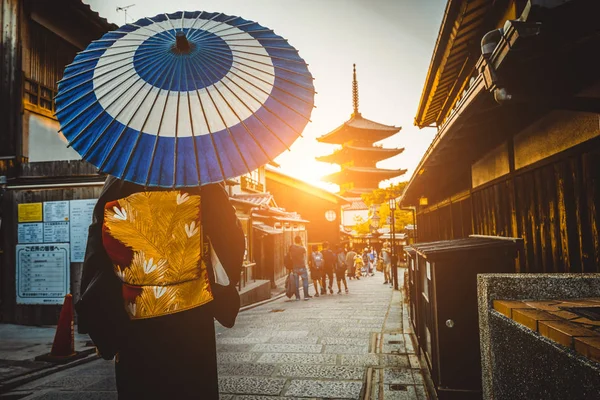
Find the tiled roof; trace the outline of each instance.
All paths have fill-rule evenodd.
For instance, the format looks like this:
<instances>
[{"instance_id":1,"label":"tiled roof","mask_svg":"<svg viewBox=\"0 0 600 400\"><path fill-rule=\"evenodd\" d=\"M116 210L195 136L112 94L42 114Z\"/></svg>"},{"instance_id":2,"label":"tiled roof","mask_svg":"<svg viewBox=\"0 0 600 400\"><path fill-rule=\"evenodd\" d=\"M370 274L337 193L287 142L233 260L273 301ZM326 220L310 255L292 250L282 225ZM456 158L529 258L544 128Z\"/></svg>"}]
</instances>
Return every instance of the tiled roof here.
<instances>
[{"instance_id":1,"label":"tiled roof","mask_svg":"<svg viewBox=\"0 0 600 400\"><path fill-rule=\"evenodd\" d=\"M362 210L368 210L369 208L360 197L356 198L346 198L351 201L351 204L342 206L343 211Z\"/></svg>"},{"instance_id":2,"label":"tiled roof","mask_svg":"<svg viewBox=\"0 0 600 400\"><path fill-rule=\"evenodd\" d=\"M92 9L90 5L85 2L81 0L70 0L71 3L78 8L88 16L92 19L95 19L98 23L102 25L102 27L108 31L118 29L119 26L113 23L108 22L106 18L100 16L100 14Z\"/></svg>"},{"instance_id":3,"label":"tiled roof","mask_svg":"<svg viewBox=\"0 0 600 400\"><path fill-rule=\"evenodd\" d=\"M387 148L371 146L356 146L346 145L334 152L334 153L322 156L316 157L316 160L319 161L340 164L358 157L370 157L368 159L380 161L394 156L403 152L405 148Z\"/></svg>"},{"instance_id":4,"label":"tiled roof","mask_svg":"<svg viewBox=\"0 0 600 400\"><path fill-rule=\"evenodd\" d=\"M341 180L345 180L349 175L360 175L362 174L378 176L382 179L390 179L390 178L402 175L406 172L406 169L384 169L373 167L350 167L342 169L342 170L325 176L320 179L331 182L336 183L345 183Z\"/></svg>"},{"instance_id":5,"label":"tiled roof","mask_svg":"<svg viewBox=\"0 0 600 400\"><path fill-rule=\"evenodd\" d=\"M350 120L347 121L332 131L318 138L317 141L324 143L337 144L341 144L353 139L359 138L364 141L376 142L384 139L398 132L402 128L374 122L359 115L353 115Z\"/></svg>"},{"instance_id":6,"label":"tiled roof","mask_svg":"<svg viewBox=\"0 0 600 400\"><path fill-rule=\"evenodd\" d=\"M273 199L273 196L269 193L252 193L250 194L234 194L233 197L235 199L250 202L258 206L263 205L269 205Z\"/></svg>"}]
</instances>

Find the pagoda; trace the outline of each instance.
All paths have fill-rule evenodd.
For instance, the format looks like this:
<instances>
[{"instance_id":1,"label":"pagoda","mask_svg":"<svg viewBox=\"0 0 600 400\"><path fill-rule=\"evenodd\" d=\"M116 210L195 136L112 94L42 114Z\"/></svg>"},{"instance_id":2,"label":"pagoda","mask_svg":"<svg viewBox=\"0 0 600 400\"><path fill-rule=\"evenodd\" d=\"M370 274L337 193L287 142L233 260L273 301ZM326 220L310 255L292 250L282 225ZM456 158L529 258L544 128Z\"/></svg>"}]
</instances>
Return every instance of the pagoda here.
<instances>
[{"instance_id":1,"label":"pagoda","mask_svg":"<svg viewBox=\"0 0 600 400\"><path fill-rule=\"evenodd\" d=\"M402 153L404 148L385 148L373 144L399 132L401 128L382 124L363 118L358 109L359 102L358 87L356 76L356 68L354 63L353 68L353 83L352 87L353 107L353 112L350 119L332 131L318 138L317 142L341 145L339 149L328 155L316 157L317 161L326 162L341 165L341 171L322 177L322 180L340 185L340 195L347 197L355 197L365 193L369 193L378 187L380 181L403 175L407 169L384 169L376 167L376 163Z\"/></svg>"}]
</instances>

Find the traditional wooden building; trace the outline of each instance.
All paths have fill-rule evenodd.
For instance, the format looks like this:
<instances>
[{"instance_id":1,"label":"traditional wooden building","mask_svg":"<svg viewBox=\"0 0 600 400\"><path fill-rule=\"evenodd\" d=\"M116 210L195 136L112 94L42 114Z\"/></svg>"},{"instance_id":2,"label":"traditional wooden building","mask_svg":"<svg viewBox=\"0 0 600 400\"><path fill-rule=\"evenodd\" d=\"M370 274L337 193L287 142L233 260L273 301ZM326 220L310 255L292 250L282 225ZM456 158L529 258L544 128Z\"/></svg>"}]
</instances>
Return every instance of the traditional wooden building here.
<instances>
[{"instance_id":1,"label":"traditional wooden building","mask_svg":"<svg viewBox=\"0 0 600 400\"><path fill-rule=\"evenodd\" d=\"M343 197L283 173L274 167L266 167L266 174L267 189L275 198L279 206L288 211L298 212L303 218L310 222L305 244L320 244L325 241L332 243L338 243L340 239L341 213L341 206L349 202ZM283 221L289 232L294 226L293 221ZM293 242L285 242L286 246Z\"/></svg>"},{"instance_id":2,"label":"traditional wooden building","mask_svg":"<svg viewBox=\"0 0 600 400\"><path fill-rule=\"evenodd\" d=\"M100 38L104 33L118 27L107 22L80 0L40 1L1 0L0 5L0 20L4 20L1 35L0 124L0 174L6 182L0 189L3 193L1 206L0 249L1 321L26 324L56 324L63 292L71 292L77 298L88 222L81 215L89 216L88 210L100 193L104 179L93 166L81 160L78 154L67 147L64 139L57 133L59 126L54 114L55 108L53 98L65 67L90 41Z\"/></svg>"},{"instance_id":3,"label":"traditional wooden building","mask_svg":"<svg viewBox=\"0 0 600 400\"><path fill-rule=\"evenodd\" d=\"M331 182L340 186L340 196L359 196L364 193L368 193L377 188L380 181L403 175L407 170L397 169L384 169L376 167L376 163L402 153L404 149L385 148L373 144L399 132L401 128L382 124L363 118L358 109L359 104L358 85L356 78L356 70L354 65L353 78L353 104L354 110L350 119L332 131L318 138L318 142L341 145L334 153L315 158L319 161L341 165L341 170L321 178L325 181Z\"/></svg>"},{"instance_id":4,"label":"traditional wooden building","mask_svg":"<svg viewBox=\"0 0 600 400\"><path fill-rule=\"evenodd\" d=\"M416 206L420 242L459 238L474 234L493 235L523 238L525 250L519 261L520 272L600 272L600 59L596 54L600 46L600 2L581 0L559 1L522 1L450 0L448 2L415 120L419 127L437 127L438 133L416 169L401 199L401 206Z\"/></svg>"}]
</instances>

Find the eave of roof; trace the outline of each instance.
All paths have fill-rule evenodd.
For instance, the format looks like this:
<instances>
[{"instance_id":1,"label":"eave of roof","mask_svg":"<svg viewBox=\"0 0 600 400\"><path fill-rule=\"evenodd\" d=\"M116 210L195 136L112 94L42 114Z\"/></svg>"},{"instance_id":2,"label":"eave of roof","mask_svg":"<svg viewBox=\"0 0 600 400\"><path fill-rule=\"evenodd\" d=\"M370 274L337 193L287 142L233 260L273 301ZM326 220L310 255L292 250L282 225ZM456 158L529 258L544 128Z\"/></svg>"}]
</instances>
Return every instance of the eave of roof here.
<instances>
[{"instance_id":1,"label":"eave of roof","mask_svg":"<svg viewBox=\"0 0 600 400\"><path fill-rule=\"evenodd\" d=\"M400 131L402 127L396 127L375 122L362 117L360 114L352 115L351 119L345 122L332 131L316 139L322 143L337 144L341 144L353 139L357 139L374 142L382 140Z\"/></svg>"},{"instance_id":2,"label":"eave of roof","mask_svg":"<svg viewBox=\"0 0 600 400\"><path fill-rule=\"evenodd\" d=\"M271 179L285 185L287 185L303 191L327 201L340 205L349 203L350 202L343 197L311 184L283 173L280 171L268 165L265 168L266 179Z\"/></svg>"},{"instance_id":3,"label":"eave of roof","mask_svg":"<svg viewBox=\"0 0 600 400\"><path fill-rule=\"evenodd\" d=\"M487 0L448 0L444 15L436 43L415 119L415 125L423 127L435 124L439 126L452 108L465 80L467 80L475 65L477 58L469 54L479 54L479 43L484 25L489 19L494 17L488 12L495 6L495 2Z\"/></svg>"},{"instance_id":4,"label":"eave of roof","mask_svg":"<svg viewBox=\"0 0 600 400\"><path fill-rule=\"evenodd\" d=\"M422 174L426 172L429 162L433 154L447 138L448 134L457 121L464 117L464 110L468 108L476 99L484 95L489 95L485 89L484 81L482 76L478 76L475 81L470 87L466 95L461 100L458 106L450 116L446 119L420 161L404 191L400 199L400 203L404 206L413 205L412 201L422 194L418 193L412 193L415 189L415 183Z\"/></svg>"},{"instance_id":5,"label":"eave of roof","mask_svg":"<svg viewBox=\"0 0 600 400\"><path fill-rule=\"evenodd\" d=\"M340 182L341 183L345 182L348 175L364 175L379 176L383 179L387 179L405 174L407 170L405 169L384 169L373 167L348 167L341 170L331 174L322 177L322 180L336 183Z\"/></svg>"},{"instance_id":6,"label":"eave of roof","mask_svg":"<svg viewBox=\"0 0 600 400\"><path fill-rule=\"evenodd\" d=\"M70 0L73 5L79 9L91 19L97 21L98 24L107 31L117 30L119 26L113 23L108 22L107 18L101 17L99 13L93 10L89 4L87 4L81 0Z\"/></svg>"},{"instance_id":7,"label":"eave of roof","mask_svg":"<svg viewBox=\"0 0 600 400\"><path fill-rule=\"evenodd\" d=\"M373 160L379 161L390 158L403 152L405 148L393 148L371 147L363 147L346 145L334 152L334 153L322 156L316 157L317 162L318 161L338 164L340 163L344 163L348 160L356 158L357 156L362 157L368 157Z\"/></svg>"}]
</instances>

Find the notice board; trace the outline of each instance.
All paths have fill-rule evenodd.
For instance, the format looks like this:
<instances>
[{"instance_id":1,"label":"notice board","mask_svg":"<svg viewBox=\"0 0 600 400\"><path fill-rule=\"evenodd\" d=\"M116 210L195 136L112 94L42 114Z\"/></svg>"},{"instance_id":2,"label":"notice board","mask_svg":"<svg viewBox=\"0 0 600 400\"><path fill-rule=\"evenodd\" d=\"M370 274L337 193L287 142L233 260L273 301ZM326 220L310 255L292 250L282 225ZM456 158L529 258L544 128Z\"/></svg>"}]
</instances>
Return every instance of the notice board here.
<instances>
[{"instance_id":1,"label":"notice board","mask_svg":"<svg viewBox=\"0 0 600 400\"><path fill-rule=\"evenodd\" d=\"M21 244L16 246L16 304L62 304L65 295L69 293L70 277L70 249L68 243L48 243L35 245Z\"/></svg>"}]
</instances>

